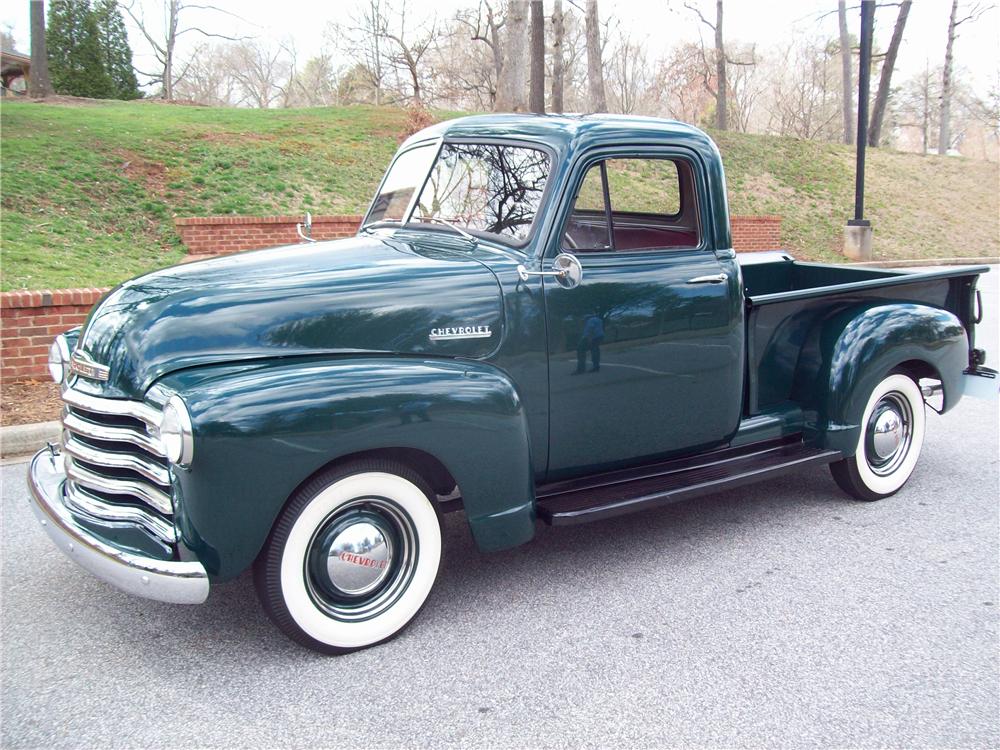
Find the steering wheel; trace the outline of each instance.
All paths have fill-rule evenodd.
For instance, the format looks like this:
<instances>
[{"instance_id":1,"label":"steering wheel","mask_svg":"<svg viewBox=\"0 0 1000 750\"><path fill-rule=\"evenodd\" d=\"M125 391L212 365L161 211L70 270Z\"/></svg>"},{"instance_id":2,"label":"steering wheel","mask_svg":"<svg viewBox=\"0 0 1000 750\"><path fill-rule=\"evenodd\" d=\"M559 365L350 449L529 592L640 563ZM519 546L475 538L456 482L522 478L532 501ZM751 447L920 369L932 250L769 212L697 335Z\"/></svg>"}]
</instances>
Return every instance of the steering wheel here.
<instances>
[{"instance_id":1,"label":"steering wheel","mask_svg":"<svg viewBox=\"0 0 1000 750\"><path fill-rule=\"evenodd\" d=\"M563 234L563 245L569 249L574 250L578 249L578 244L569 233L568 231Z\"/></svg>"}]
</instances>

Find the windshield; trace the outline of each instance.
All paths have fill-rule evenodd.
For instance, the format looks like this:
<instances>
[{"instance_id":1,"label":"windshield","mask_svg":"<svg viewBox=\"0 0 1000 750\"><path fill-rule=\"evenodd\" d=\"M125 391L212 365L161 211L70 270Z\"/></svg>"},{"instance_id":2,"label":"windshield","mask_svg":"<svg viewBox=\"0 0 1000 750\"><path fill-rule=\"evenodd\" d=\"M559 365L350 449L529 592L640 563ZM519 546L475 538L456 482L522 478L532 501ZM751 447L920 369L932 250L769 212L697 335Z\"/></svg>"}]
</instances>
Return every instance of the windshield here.
<instances>
[{"instance_id":1,"label":"windshield","mask_svg":"<svg viewBox=\"0 0 1000 750\"><path fill-rule=\"evenodd\" d=\"M550 166L548 153L536 148L496 144L461 144L445 143L432 166L425 166L419 177L415 175L417 168L430 160L415 156L404 163L404 158L430 147L415 149L400 156L393 165L375 202L367 223L390 220L405 220L405 211L416 185L426 179L409 221L418 222L445 222L470 231L493 234L519 243L528 238L541 201ZM405 168L406 174L395 175Z\"/></svg>"},{"instance_id":2,"label":"windshield","mask_svg":"<svg viewBox=\"0 0 1000 750\"><path fill-rule=\"evenodd\" d=\"M369 213L366 224L387 221L401 223L404 219L414 193L424 182L437 149L437 144L428 144L407 151L399 155L392 164Z\"/></svg>"}]
</instances>

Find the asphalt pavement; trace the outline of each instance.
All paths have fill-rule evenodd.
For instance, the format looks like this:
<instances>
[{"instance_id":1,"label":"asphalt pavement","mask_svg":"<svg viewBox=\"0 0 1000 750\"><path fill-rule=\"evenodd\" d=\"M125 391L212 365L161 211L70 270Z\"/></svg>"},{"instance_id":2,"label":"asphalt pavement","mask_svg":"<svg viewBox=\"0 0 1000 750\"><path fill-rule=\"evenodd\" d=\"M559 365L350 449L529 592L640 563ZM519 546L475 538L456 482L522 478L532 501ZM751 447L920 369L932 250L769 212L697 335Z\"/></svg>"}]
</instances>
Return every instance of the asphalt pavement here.
<instances>
[{"instance_id":1,"label":"asphalt pavement","mask_svg":"<svg viewBox=\"0 0 1000 750\"><path fill-rule=\"evenodd\" d=\"M401 637L386 645L343 657L321 657L288 642L263 616L248 577L214 588L206 604L187 607L133 599L88 576L53 547L27 508L23 461L2 465L1 744L4 748L45 747L503 746L738 747L997 747L1000 743L998 681L998 539L998 404L967 399L943 418L929 413L927 437L915 475L898 496L870 505L842 496L826 470L813 470L654 511L587 526L541 530L532 544L496 555L477 553L460 513L446 517L445 558L439 580L422 615ZM997 367L998 274L995 266L983 284L988 316L980 339Z\"/></svg>"}]
</instances>

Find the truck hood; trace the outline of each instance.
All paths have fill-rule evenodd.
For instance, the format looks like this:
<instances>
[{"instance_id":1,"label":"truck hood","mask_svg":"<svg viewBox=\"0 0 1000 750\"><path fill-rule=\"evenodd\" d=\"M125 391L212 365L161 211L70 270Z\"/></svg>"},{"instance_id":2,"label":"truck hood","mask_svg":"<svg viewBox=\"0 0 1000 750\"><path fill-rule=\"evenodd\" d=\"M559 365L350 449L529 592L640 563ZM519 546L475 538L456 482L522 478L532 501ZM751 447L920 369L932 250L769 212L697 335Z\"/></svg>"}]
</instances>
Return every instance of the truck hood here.
<instances>
[{"instance_id":1,"label":"truck hood","mask_svg":"<svg viewBox=\"0 0 1000 750\"><path fill-rule=\"evenodd\" d=\"M349 239L251 252L173 267L133 279L114 289L91 313L78 342L77 351L110 368L109 379L100 389L108 395L139 397L159 377L182 368L275 357L367 353L390 353L481 358L496 349L502 337L503 314L499 283L491 270L465 252L383 237L361 236Z\"/></svg>"}]
</instances>

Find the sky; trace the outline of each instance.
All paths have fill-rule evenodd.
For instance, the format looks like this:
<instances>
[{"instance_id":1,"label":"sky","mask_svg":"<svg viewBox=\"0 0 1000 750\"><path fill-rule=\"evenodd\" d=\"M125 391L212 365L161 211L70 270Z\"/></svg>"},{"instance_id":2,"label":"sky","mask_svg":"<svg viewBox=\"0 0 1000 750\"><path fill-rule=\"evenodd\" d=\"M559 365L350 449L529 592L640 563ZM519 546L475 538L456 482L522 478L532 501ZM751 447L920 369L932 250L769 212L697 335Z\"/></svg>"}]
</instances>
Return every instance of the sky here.
<instances>
[{"instance_id":1,"label":"sky","mask_svg":"<svg viewBox=\"0 0 1000 750\"><path fill-rule=\"evenodd\" d=\"M319 52L325 44L324 28L355 6L359 0L336 0L324 3L313 0L283 0L278 6L271 0L214 0L213 4L237 16L197 9L186 10L189 20L212 32L293 41L300 62ZM762 49L782 44L797 35L832 38L838 35L836 12L820 20L823 14L836 9L836 0L726 0L724 20L726 43L755 43ZM678 43L697 40L700 31L710 32L677 0L600 0L601 17L619 19L622 30L645 42L653 60ZM951 0L913 0L893 80L900 81L923 70L925 65L940 66L944 58ZM982 96L1000 82L1000 10L994 8L978 21L961 26L954 57L974 91ZM29 45L28 0L5 0L0 11L0 26L10 26L20 49L27 52ZM476 7L477 0L407 0L413 17L451 17L458 8ZM875 42L883 49L888 46L897 11L893 6L877 9ZM134 27L129 31L138 69L155 68L145 41ZM162 0L136 0L136 6L144 7L151 18L162 12ZM849 28L857 36L860 32L860 10L849 11ZM707 16L714 15L714 3L709 0L696 0ZM184 47L199 42L199 35L192 33L182 37ZM975 0L962 0L961 5L970 5ZM569 0L563 8L573 9ZM547 14L552 3L546 1Z\"/></svg>"}]
</instances>

